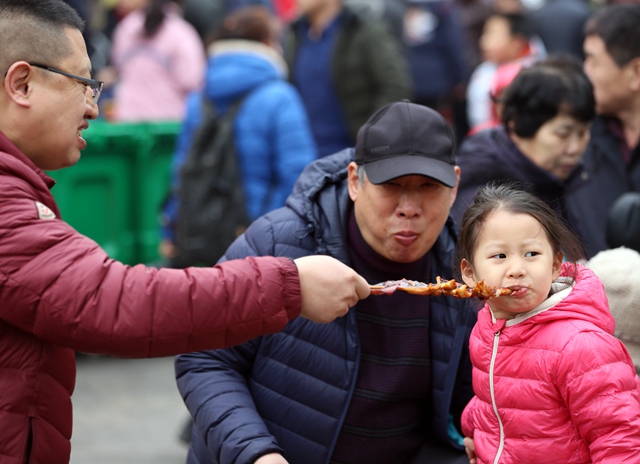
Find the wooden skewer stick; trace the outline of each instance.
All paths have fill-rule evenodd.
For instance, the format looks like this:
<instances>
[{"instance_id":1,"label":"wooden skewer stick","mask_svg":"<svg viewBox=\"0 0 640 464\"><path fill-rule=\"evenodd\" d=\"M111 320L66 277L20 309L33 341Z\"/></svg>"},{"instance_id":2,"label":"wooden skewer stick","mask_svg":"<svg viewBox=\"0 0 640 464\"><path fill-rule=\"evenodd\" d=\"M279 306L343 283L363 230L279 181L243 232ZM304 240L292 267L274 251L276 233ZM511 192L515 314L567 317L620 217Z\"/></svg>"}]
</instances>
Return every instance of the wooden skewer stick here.
<instances>
[{"instance_id":1,"label":"wooden skewer stick","mask_svg":"<svg viewBox=\"0 0 640 464\"><path fill-rule=\"evenodd\" d=\"M452 296L458 298L474 298L485 299L512 294L511 288L502 288L490 287L484 284L484 281L480 281L475 287L469 287L454 280L444 280L437 276L437 283L424 283L405 279L393 281L388 281L370 286L372 295L386 295L394 293L397 290L406 292L412 294L428 296L441 296L439 295Z\"/></svg>"}]
</instances>

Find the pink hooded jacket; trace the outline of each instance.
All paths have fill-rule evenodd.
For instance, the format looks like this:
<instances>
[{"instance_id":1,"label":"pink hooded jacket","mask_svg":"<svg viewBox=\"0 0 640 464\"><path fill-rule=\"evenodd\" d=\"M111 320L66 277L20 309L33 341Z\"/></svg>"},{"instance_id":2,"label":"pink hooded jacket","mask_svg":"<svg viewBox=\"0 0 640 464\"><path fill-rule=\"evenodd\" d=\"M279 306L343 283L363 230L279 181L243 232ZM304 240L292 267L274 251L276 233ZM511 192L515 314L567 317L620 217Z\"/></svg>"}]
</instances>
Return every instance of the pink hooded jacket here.
<instances>
[{"instance_id":1,"label":"pink hooded jacket","mask_svg":"<svg viewBox=\"0 0 640 464\"><path fill-rule=\"evenodd\" d=\"M54 181L40 170L0 132L0 464L65 464L69 462L72 421L71 395L75 384L75 350L124 357L156 357L229 346L280 330L300 312L300 289L296 265L287 258L253 258L225 263L214 268L179 270L126 266L109 258L96 243L80 234L59 218L59 211L49 190Z\"/></svg>"},{"instance_id":2,"label":"pink hooded jacket","mask_svg":"<svg viewBox=\"0 0 640 464\"><path fill-rule=\"evenodd\" d=\"M622 343L613 337L614 319L610 313L602 284L589 269L578 265L575 287L555 283L551 296L538 307L511 320L494 320L487 304L481 311L470 339L470 348L473 367L473 385L476 395L467 406L462 417L463 434L474 439L478 464L544 463L549 464L597 463L620 464L640 464L640 384L631 360ZM564 263L561 276L572 283L574 264Z\"/></svg>"}]
</instances>

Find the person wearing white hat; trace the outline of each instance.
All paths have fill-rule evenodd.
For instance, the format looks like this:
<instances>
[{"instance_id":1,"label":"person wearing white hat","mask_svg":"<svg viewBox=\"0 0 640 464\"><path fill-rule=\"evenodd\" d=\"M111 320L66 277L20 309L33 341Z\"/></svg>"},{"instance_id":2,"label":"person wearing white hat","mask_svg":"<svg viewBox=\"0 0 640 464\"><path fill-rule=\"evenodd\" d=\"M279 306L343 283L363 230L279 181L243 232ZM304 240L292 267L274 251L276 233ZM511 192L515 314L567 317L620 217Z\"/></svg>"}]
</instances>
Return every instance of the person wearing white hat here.
<instances>
[{"instance_id":1,"label":"person wearing white hat","mask_svg":"<svg viewBox=\"0 0 640 464\"><path fill-rule=\"evenodd\" d=\"M602 251L588 261L588 265L600 279L604 285L611 312L615 318L616 324L614 335L622 341L627 349L636 367L636 371L640 373L640 276L637 271L640 267L640 253L632 249L623 247Z\"/></svg>"}]
</instances>

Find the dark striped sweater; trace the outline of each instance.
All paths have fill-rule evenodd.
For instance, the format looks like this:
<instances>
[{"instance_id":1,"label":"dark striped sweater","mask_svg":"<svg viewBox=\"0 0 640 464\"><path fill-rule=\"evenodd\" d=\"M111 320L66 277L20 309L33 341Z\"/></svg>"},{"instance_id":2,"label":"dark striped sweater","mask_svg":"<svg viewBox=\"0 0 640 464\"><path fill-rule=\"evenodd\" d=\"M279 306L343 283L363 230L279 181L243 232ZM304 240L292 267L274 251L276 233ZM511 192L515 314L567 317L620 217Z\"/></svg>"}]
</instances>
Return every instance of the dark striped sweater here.
<instances>
[{"instance_id":1,"label":"dark striped sweater","mask_svg":"<svg viewBox=\"0 0 640 464\"><path fill-rule=\"evenodd\" d=\"M374 296L359 302L355 309L361 350L359 370L354 393L331 460L331 464L387 464L404 463L419 450L425 436L424 423L429 403L430 381L429 329L429 298L398 292L389 296ZM371 283L404 278L415 280L426 280L429 274L429 254L415 263L405 264L390 261L378 255L366 243L359 232L352 213L349 226L350 253L353 267Z\"/></svg>"}]
</instances>

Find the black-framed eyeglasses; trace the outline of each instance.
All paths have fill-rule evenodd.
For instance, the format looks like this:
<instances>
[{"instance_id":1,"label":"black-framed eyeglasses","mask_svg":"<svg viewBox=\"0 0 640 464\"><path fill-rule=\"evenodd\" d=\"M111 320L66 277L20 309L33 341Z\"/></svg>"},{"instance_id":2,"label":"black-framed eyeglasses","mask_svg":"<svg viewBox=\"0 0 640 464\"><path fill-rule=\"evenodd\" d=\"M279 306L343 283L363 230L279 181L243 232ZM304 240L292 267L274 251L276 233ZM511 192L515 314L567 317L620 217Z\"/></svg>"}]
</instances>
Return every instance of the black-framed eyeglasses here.
<instances>
[{"instance_id":1,"label":"black-framed eyeglasses","mask_svg":"<svg viewBox=\"0 0 640 464\"><path fill-rule=\"evenodd\" d=\"M28 64L32 66L36 67L55 73L74 79L84 85L91 90L93 102L95 104L97 104L99 98L103 88L104 84L102 81L87 78L79 76L39 63L29 62Z\"/></svg>"}]
</instances>

